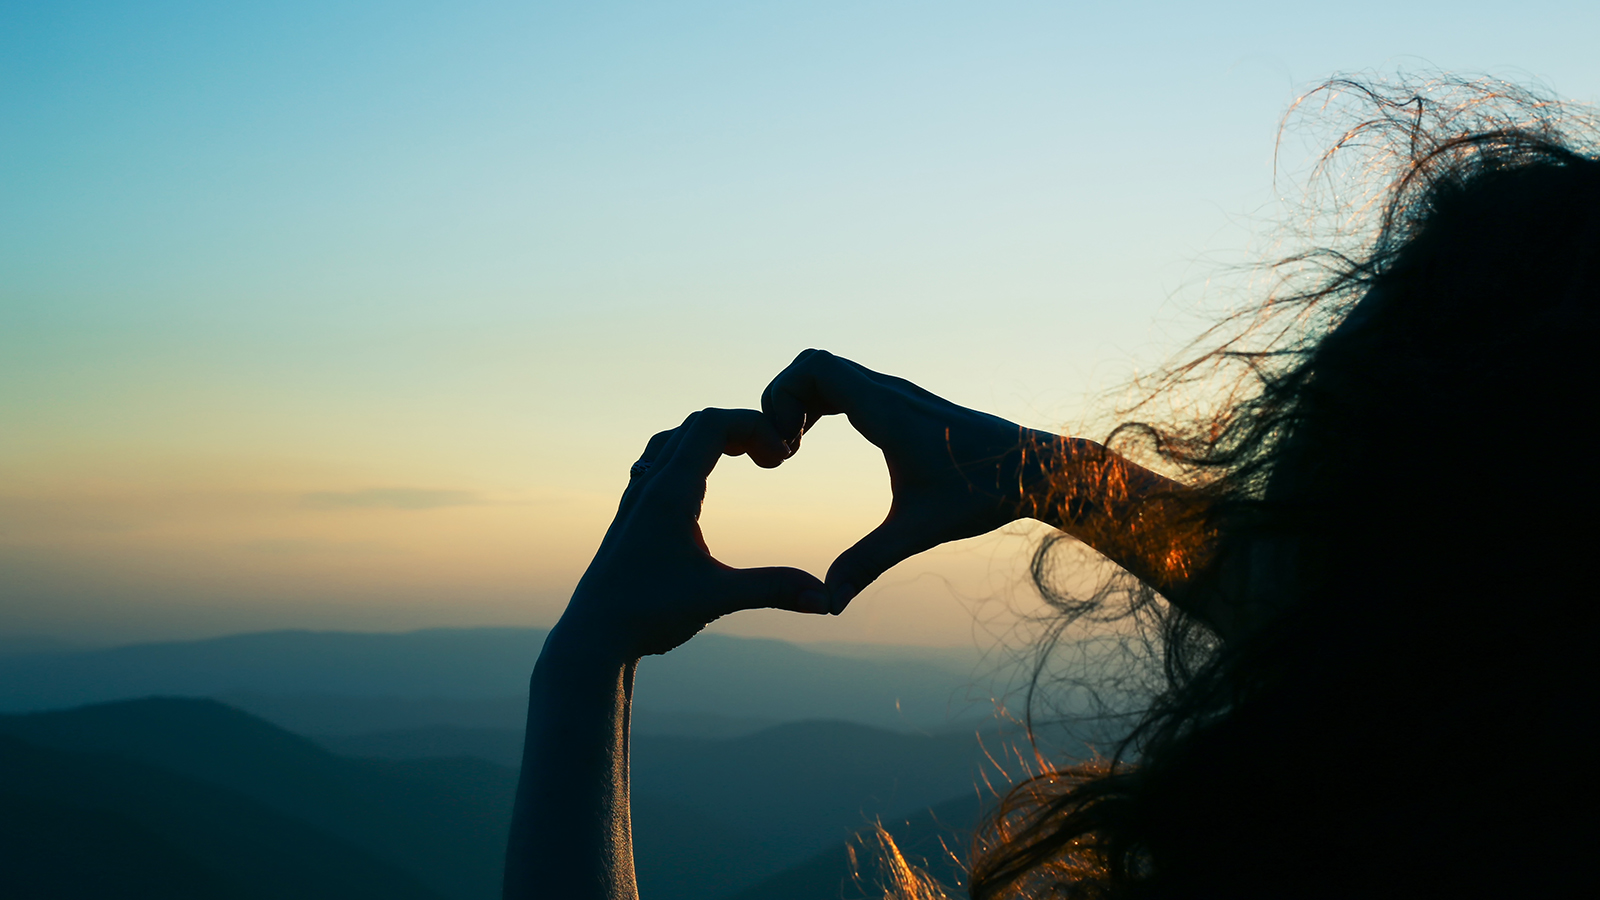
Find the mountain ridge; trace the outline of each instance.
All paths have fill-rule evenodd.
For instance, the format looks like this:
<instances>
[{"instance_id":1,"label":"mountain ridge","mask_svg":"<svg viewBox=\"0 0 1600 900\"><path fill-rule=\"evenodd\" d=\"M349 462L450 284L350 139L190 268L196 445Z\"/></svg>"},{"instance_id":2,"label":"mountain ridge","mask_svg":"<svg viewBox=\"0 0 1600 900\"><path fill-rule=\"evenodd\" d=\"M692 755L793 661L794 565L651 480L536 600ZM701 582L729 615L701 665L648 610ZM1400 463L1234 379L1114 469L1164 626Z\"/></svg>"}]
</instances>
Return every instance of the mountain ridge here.
<instances>
[{"instance_id":1,"label":"mountain ridge","mask_svg":"<svg viewBox=\"0 0 1600 900\"><path fill-rule=\"evenodd\" d=\"M168 866L153 879L159 886L190 885L253 900L292 895L313 900L366 897L417 900L442 900L417 878L347 842L237 792L113 754L91 753L37 745L8 732L0 735L0 792L24 801L5 804L5 829L40 839L40 830L55 827L68 846L45 844L37 853L55 853L78 866L121 867L102 880L117 884L142 863ZM48 855L9 859L8 886L15 891L21 882L37 881L53 891L82 873L50 865ZM131 848L148 855L126 858ZM17 855L19 846L10 843L8 853ZM298 865L283 866L284 859L294 859Z\"/></svg>"},{"instance_id":2,"label":"mountain ridge","mask_svg":"<svg viewBox=\"0 0 1600 900\"><path fill-rule=\"evenodd\" d=\"M192 819L209 834L208 822L276 820L285 834L315 834L326 865L338 868L334 847L347 847L355 865L377 866L414 886L391 896L459 900L489 900L496 896L516 771L467 755L355 759L330 753L316 743L210 699L156 698L40 713L0 716L0 742L28 746L42 753L91 755L127 783L169 782L179 787L140 795L210 797L194 815L167 819L174 829ZM909 820L955 793L975 800L973 769L982 753L975 735L919 735L836 721L787 723L736 738L641 736L634 744L634 831L639 877L651 900L711 900L739 893L827 852L875 821ZM158 829L154 838L170 845L174 867L193 872L197 859L222 873L215 883L254 884L205 833L176 840ZM28 813L0 805L0 813L44 819L76 816L72 791L63 789L51 811ZM285 888L265 891L267 896L311 896ZM138 813L143 807L134 804L118 814ZM233 894L259 900L243 887Z\"/></svg>"},{"instance_id":3,"label":"mountain ridge","mask_svg":"<svg viewBox=\"0 0 1600 900\"><path fill-rule=\"evenodd\" d=\"M371 706L387 701L438 701L441 706L494 702L515 711L548 630L533 628L428 629L396 634L293 630L0 658L0 712L29 712L156 695L203 697L265 698L263 707L290 697L344 698ZM776 640L705 634L668 655L641 661L634 700L642 718L653 714L696 715L769 722L833 718L899 730L922 730L982 719L992 713L991 693L978 684L976 654L884 651L885 659L873 659L870 648L848 656ZM477 720L440 721L435 724L506 725L517 713L479 711ZM392 727L408 727L421 721L400 717Z\"/></svg>"}]
</instances>

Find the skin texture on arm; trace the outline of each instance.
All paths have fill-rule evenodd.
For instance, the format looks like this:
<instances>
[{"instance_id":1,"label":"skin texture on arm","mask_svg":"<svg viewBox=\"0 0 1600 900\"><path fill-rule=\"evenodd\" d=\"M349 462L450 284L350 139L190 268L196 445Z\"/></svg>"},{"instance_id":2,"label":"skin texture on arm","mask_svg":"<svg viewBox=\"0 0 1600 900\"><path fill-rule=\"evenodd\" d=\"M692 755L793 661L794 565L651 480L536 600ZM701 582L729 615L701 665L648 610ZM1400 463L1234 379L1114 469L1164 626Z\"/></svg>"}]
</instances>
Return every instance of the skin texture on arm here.
<instances>
[{"instance_id":1,"label":"skin texture on arm","mask_svg":"<svg viewBox=\"0 0 1600 900\"><path fill-rule=\"evenodd\" d=\"M568 606L548 638L533 672L524 755L508 844L503 895L508 899L631 900L637 896L632 857L628 770L629 705L636 662L643 656L672 650L718 617L741 609L768 607L815 613L827 612L827 598L821 582L803 571L786 568L733 569L713 559L696 524L709 473L722 455L748 454L761 466L779 465L787 452L765 419L753 410L711 410L695 413L679 428L654 436L641 458L652 464L629 483L617 515Z\"/></svg>"},{"instance_id":2,"label":"skin texture on arm","mask_svg":"<svg viewBox=\"0 0 1600 900\"><path fill-rule=\"evenodd\" d=\"M523 761L506 861L504 896L508 898L564 897L624 900L637 897L629 809L628 746L629 708L635 664L561 632L559 626L549 636L532 676Z\"/></svg>"}]
</instances>

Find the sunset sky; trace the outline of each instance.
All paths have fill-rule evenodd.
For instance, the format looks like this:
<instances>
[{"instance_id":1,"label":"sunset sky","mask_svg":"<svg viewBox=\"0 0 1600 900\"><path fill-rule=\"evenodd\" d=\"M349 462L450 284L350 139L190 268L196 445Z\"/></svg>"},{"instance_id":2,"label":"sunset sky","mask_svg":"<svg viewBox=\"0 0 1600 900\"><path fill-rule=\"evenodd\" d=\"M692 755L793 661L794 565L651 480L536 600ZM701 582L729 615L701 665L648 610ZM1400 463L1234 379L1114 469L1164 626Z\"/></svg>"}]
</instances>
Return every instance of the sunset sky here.
<instances>
[{"instance_id":1,"label":"sunset sky","mask_svg":"<svg viewBox=\"0 0 1600 900\"><path fill-rule=\"evenodd\" d=\"M1280 119L1298 94L1335 72L1458 71L1539 84L1576 101L1600 102L1599 3L761 3L242 2L10 3L0 8L0 634L99 643L289 627L374 630L553 622L599 538L645 439L702 406L754 406L765 383L804 347L824 347L1029 426L1069 429L1096 419L1096 397L1181 347L1222 301L1204 287L1222 266L1256 259L1276 220L1273 155ZM731 459L714 475L704 526L712 549L731 564L795 563L821 574L832 556L881 519L889 497L881 458L840 420L820 427L800 457L773 473ZM750 612L718 624L725 631L813 640L959 645L1003 621L1000 605L1023 603L1027 533L969 541L902 564L835 621Z\"/></svg>"}]
</instances>

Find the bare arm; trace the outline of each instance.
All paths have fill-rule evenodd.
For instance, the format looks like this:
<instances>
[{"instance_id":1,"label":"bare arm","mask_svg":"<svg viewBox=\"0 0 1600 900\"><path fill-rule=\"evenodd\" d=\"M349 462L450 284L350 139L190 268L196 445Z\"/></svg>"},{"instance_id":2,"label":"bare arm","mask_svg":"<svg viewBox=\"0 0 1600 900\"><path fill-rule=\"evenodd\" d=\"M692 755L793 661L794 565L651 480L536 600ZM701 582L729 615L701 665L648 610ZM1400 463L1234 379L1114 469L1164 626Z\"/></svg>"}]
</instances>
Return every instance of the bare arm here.
<instances>
[{"instance_id":1,"label":"bare arm","mask_svg":"<svg viewBox=\"0 0 1600 900\"><path fill-rule=\"evenodd\" d=\"M1136 464L1093 441L1032 431L1026 439L1034 452L1019 464L1017 517L1031 517L1061 529L1125 569L1182 608L1195 600L1187 588L1197 568L1205 562L1211 545L1201 528L1197 495L1186 486Z\"/></svg>"},{"instance_id":2,"label":"bare arm","mask_svg":"<svg viewBox=\"0 0 1600 900\"><path fill-rule=\"evenodd\" d=\"M826 578L836 614L866 585L896 563L941 543L979 535L1024 517L1039 519L1066 531L1146 582L1172 602L1212 622L1213 618L1185 588L1207 552L1208 542L1197 532L1196 496L1180 484L1141 467L1091 441L1026 429L1005 420L951 403L903 379L885 375L823 351L803 353L769 385L762 399L763 410L792 449L797 449L805 431L826 415L843 413L863 436L883 450L892 485L892 505L885 522L835 559Z\"/></svg>"},{"instance_id":3,"label":"bare arm","mask_svg":"<svg viewBox=\"0 0 1600 900\"><path fill-rule=\"evenodd\" d=\"M530 680L530 697L521 776L517 791L504 880L505 898L563 897L626 900L637 897L632 851L629 808L628 749L629 702L636 663L607 654L603 648L566 633L558 626L549 636Z\"/></svg>"},{"instance_id":4,"label":"bare arm","mask_svg":"<svg viewBox=\"0 0 1600 900\"><path fill-rule=\"evenodd\" d=\"M504 894L509 899L634 900L636 896L628 805L628 724L633 675L639 657L671 650L719 616L740 609L764 606L816 613L841 611L857 591L900 560L940 543L981 534L1022 517L1037 517L1066 530L1182 604L1188 568L1176 565L1161 535L1175 532L1166 519L1184 514L1183 488L1089 442L1022 429L999 418L954 405L901 379L881 375L828 354L806 353L768 388L763 413L709 409L651 440L642 458L653 462L648 472L631 482L605 540L537 661L531 681L527 736L508 849ZM802 433L822 415L841 412L884 452L893 486L893 506L885 522L834 561L825 586L804 572L784 568L733 570L713 560L696 523L707 477L719 456L747 453L761 466L775 466L798 448Z\"/></svg>"},{"instance_id":5,"label":"bare arm","mask_svg":"<svg viewBox=\"0 0 1600 900\"><path fill-rule=\"evenodd\" d=\"M690 417L680 428L653 437L642 458L652 462L647 472L632 480L606 538L541 652L531 679L526 742L508 846L503 894L509 900L635 900L637 893L632 853L628 768L629 705L636 663L642 656L672 650L719 616L744 608L769 607L816 613L827 612L827 599L821 582L802 571L784 568L732 569L713 559L696 524L707 476L720 456L748 453L761 465L777 465L787 453L767 422L755 411L705 410Z\"/></svg>"}]
</instances>

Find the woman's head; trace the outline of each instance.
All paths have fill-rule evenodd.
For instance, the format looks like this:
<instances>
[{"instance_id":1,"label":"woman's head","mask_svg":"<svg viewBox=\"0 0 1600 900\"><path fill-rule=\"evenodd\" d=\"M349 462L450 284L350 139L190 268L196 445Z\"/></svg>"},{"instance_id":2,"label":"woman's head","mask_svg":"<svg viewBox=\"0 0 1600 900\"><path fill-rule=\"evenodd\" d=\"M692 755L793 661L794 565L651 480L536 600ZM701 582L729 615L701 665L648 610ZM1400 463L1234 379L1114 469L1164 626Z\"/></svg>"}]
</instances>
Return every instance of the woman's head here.
<instances>
[{"instance_id":1,"label":"woman's head","mask_svg":"<svg viewBox=\"0 0 1600 900\"><path fill-rule=\"evenodd\" d=\"M1593 460L1593 452L1569 439L1581 436L1592 399L1590 348L1600 333L1600 162L1542 133L1508 129L1447 139L1410 163L1389 205L1375 246L1343 275L1361 294L1339 323L1280 374L1265 379L1261 407L1279 433L1263 439L1263 492L1232 498L1271 528L1302 537L1309 557L1304 589L1354 612L1363 607L1352 594L1404 597L1455 590L1491 576L1508 589L1521 572L1554 564L1574 529L1573 500L1590 492L1577 471ZM1371 587L1373 576L1395 589Z\"/></svg>"},{"instance_id":2,"label":"woman's head","mask_svg":"<svg viewBox=\"0 0 1600 900\"><path fill-rule=\"evenodd\" d=\"M1589 695L1597 680L1582 660L1596 623L1585 550L1597 494L1584 471L1597 461L1585 428L1592 397L1589 349L1600 336L1600 162L1593 129L1558 105L1495 85L1447 82L1448 102L1429 100L1430 90L1383 89L1338 82L1304 102L1354 96L1366 113L1314 172L1321 178L1354 153L1367 168L1382 149L1391 176L1354 235L1289 259L1283 286L1224 345L1173 371L1166 387L1181 390L1205 370L1236 365L1244 374L1219 414L1168 426L1129 425L1113 441L1184 470L1203 486L1218 547L1200 583L1220 601L1264 609L1250 631L1220 648L1204 627L1136 588L1109 588L1092 598L1063 596L1042 583L1046 598L1071 615L1102 614L1113 600L1160 631L1167 683L1129 741L1138 763L1052 776L1022 786L1005 803L980 840L973 867L973 896L995 897L1030 884L1072 879L1080 896L1402 893L1464 883L1506 891L1560 881L1573 834L1551 827L1577 791L1550 793L1495 769L1511 760L1571 782L1584 771Z\"/></svg>"}]
</instances>

